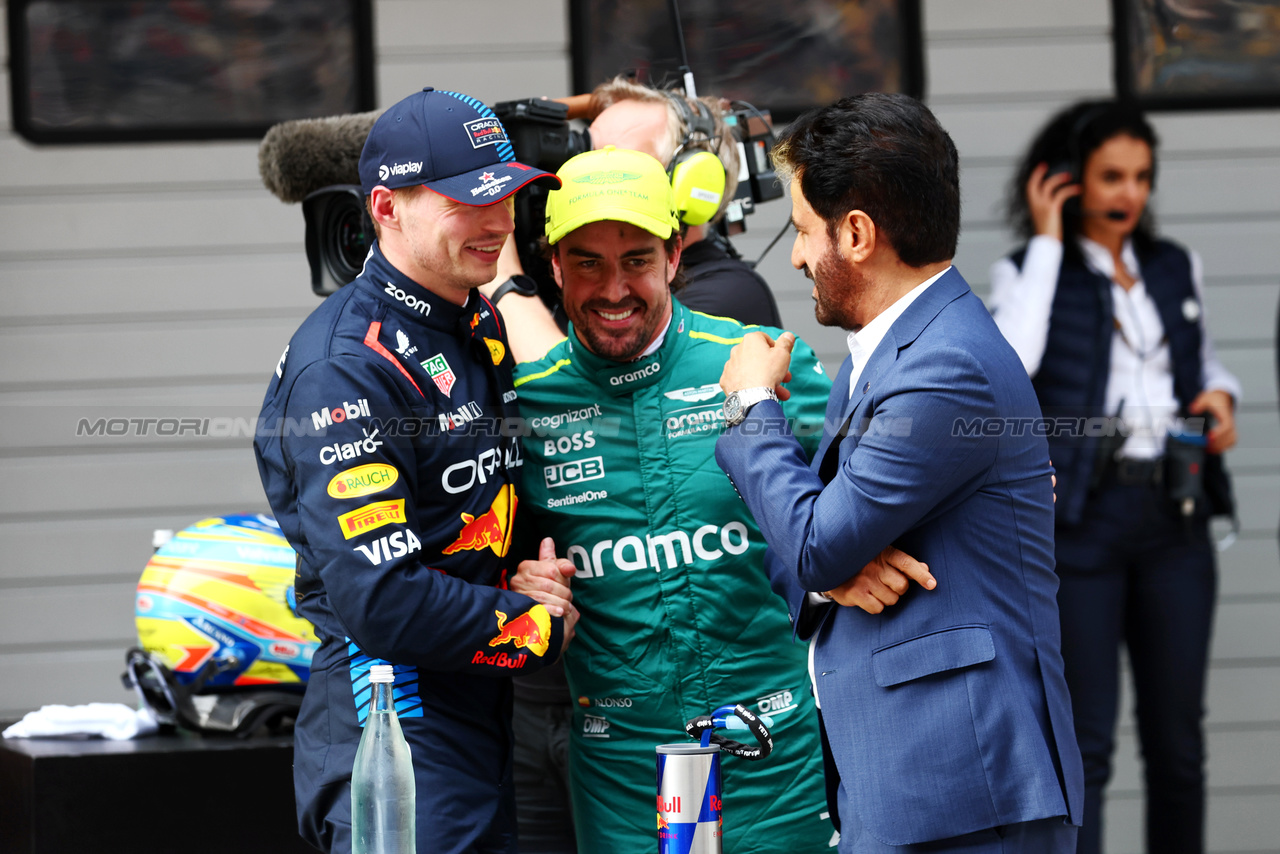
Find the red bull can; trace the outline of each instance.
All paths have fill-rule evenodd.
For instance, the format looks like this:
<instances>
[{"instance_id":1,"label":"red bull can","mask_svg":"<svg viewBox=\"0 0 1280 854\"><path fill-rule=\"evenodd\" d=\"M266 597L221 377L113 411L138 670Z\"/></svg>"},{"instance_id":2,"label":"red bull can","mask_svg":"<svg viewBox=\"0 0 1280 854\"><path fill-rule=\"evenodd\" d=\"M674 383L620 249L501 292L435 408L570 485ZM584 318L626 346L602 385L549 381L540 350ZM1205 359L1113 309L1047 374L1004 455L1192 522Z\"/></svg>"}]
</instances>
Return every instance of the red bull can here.
<instances>
[{"instance_id":1,"label":"red bull can","mask_svg":"<svg viewBox=\"0 0 1280 854\"><path fill-rule=\"evenodd\" d=\"M720 746L713 745L684 744L657 745L657 823L660 854L721 854L723 836Z\"/></svg>"}]
</instances>

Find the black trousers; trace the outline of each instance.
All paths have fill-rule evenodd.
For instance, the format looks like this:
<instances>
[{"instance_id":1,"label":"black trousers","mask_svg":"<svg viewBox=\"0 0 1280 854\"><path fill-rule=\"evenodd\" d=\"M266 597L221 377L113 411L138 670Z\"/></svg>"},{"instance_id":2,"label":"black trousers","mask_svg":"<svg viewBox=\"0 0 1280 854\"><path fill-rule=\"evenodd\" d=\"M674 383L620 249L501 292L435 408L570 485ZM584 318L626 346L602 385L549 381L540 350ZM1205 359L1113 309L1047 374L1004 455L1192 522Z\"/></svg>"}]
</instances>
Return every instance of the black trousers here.
<instances>
[{"instance_id":1,"label":"black trousers","mask_svg":"<svg viewBox=\"0 0 1280 854\"><path fill-rule=\"evenodd\" d=\"M574 854L576 847L569 790L568 743L574 707L568 702L544 703L517 697L514 703L513 725L514 737L514 778L520 854Z\"/></svg>"},{"instance_id":2,"label":"black trousers","mask_svg":"<svg viewBox=\"0 0 1280 854\"><path fill-rule=\"evenodd\" d=\"M1204 690L1217 580L1213 551L1205 520L1183 521L1157 486L1106 484L1088 502L1081 524L1056 529L1056 549L1063 652L1078 741L1083 757L1086 799L1077 852L1095 854L1102 851L1103 825L1102 792L1111 775L1119 694L1119 646L1126 645L1133 674L1137 727L1144 769L1146 800L1146 851L1168 854L1198 854L1204 849Z\"/></svg>"}]
</instances>

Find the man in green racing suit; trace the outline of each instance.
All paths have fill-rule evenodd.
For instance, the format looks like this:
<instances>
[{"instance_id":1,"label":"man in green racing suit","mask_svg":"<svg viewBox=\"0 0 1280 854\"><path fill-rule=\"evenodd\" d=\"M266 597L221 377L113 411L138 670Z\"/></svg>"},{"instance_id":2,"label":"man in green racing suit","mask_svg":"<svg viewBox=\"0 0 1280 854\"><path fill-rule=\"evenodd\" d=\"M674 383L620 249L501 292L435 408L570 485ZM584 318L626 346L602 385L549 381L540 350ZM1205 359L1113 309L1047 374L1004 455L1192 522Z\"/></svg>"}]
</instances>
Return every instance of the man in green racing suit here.
<instances>
[{"instance_id":1,"label":"man in green racing suit","mask_svg":"<svg viewBox=\"0 0 1280 854\"><path fill-rule=\"evenodd\" d=\"M680 241L669 182L660 164L648 155L609 148L572 158L559 171L565 189L551 193L546 210L552 266L571 322L569 334L540 359L517 365L515 386L526 431L523 512L534 529L549 532L576 569L570 580L517 574L511 585L517 591L568 583L582 617L565 663L576 706L570 756L574 818L580 852L651 852L656 835L655 744L686 741L684 723L721 705L740 703L771 718L775 749L760 763L724 757L723 850L734 853L824 851L835 841L824 795L822 756L804 646L794 643L784 603L772 593L762 566L765 543L750 515L713 458L723 419L719 374L730 349L744 335L742 324L689 311L670 296L679 263ZM811 454L819 439L830 383L812 349L797 341L786 409ZM512 317L513 349L520 323Z\"/></svg>"}]
</instances>

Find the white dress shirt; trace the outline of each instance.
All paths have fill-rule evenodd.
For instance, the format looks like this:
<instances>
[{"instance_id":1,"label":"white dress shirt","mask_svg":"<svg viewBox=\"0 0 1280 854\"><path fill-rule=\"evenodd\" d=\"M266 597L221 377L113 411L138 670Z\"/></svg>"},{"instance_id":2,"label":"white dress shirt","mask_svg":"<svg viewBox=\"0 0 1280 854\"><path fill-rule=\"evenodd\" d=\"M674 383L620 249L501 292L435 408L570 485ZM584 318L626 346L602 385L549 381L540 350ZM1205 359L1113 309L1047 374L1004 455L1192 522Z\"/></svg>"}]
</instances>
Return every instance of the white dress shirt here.
<instances>
[{"instance_id":1,"label":"white dress shirt","mask_svg":"<svg viewBox=\"0 0 1280 854\"><path fill-rule=\"evenodd\" d=\"M924 291L951 268L949 265L946 269L931 277L905 294L856 332L849 332L847 336L847 345L851 354L852 363L847 397L851 398L856 388L862 372L870 358L893 324Z\"/></svg>"},{"instance_id":2,"label":"white dress shirt","mask_svg":"<svg viewBox=\"0 0 1280 854\"><path fill-rule=\"evenodd\" d=\"M848 332L847 340L852 362L847 397L851 398L863 371L867 363L893 324L920 295L952 267L951 266L931 277L905 294L856 332ZM814 661L816 637L809 642L808 661L809 676L814 687L816 707L820 708ZM826 604L829 600L818 593L810 592L807 597L810 603L816 605Z\"/></svg>"},{"instance_id":3,"label":"white dress shirt","mask_svg":"<svg viewBox=\"0 0 1280 854\"><path fill-rule=\"evenodd\" d=\"M1126 240L1120 257L1134 283L1128 291L1115 281L1114 259L1108 249L1082 236L1077 239L1088 267L1110 280L1115 323L1110 352L1110 371L1106 386L1104 414L1119 414L1130 432L1119 453L1121 457L1150 460L1163 455L1165 438L1180 408L1174 390L1171 353L1156 304L1146 289L1131 241ZM1029 241L1021 272L1008 257L1000 260L991 269L992 292L990 302L997 326L1018 354L1029 375L1035 377L1044 354L1063 251L1060 240L1040 234ZM1241 384L1220 362L1208 333L1204 309L1201 260L1196 252L1190 252L1193 285L1198 300L1183 303L1183 315L1200 323L1202 339L1201 355L1204 389L1226 390L1239 404Z\"/></svg>"}]
</instances>

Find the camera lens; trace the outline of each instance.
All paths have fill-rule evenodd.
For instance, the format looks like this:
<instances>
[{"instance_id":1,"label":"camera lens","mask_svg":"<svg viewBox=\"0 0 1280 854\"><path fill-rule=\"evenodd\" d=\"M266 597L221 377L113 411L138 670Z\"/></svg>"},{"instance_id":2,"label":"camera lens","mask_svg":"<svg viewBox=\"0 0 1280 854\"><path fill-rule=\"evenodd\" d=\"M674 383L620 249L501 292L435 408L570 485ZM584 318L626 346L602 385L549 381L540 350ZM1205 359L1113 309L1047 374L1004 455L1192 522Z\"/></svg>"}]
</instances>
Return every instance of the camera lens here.
<instances>
[{"instance_id":1,"label":"camera lens","mask_svg":"<svg viewBox=\"0 0 1280 854\"><path fill-rule=\"evenodd\" d=\"M335 199L326 212L322 230L325 242L323 256L331 276L337 281L344 284L351 281L359 274L372 240L372 234L367 231L365 212L355 195L343 195Z\"/></svg>"}]
</instances>

